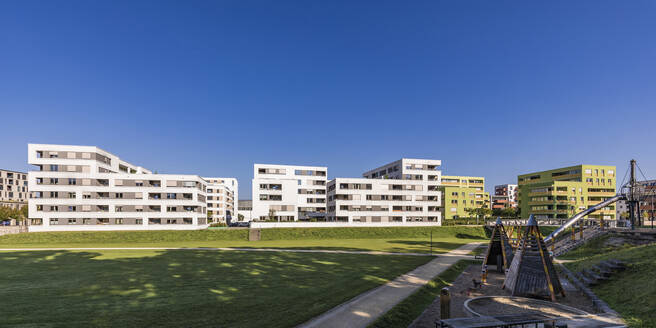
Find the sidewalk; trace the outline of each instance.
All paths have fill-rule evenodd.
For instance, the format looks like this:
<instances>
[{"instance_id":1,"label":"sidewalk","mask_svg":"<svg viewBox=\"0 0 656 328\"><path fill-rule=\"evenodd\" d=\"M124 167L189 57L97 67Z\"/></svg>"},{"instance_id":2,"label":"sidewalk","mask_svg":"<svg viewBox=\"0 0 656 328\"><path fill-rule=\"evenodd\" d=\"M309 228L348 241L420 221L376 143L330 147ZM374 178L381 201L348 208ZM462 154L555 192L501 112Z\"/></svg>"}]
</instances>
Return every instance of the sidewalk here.
<instances>
[{"instance_id":1,"label":"sidewalk","mask_svg":"<svg viewBox=\"0 0 656 328\"><path fill-rule=\"evenodd\" d=\"M396 305L456 262L461 259L472 258L466 255L480 244L478 243L472 243L462 246L445 254L438 255L437 258L418 268L397 278L393 281L364 293L346 302L299 326L303 328L328 327L351 328L361 328L367 326Z\"/></svg>"}]
</instances>

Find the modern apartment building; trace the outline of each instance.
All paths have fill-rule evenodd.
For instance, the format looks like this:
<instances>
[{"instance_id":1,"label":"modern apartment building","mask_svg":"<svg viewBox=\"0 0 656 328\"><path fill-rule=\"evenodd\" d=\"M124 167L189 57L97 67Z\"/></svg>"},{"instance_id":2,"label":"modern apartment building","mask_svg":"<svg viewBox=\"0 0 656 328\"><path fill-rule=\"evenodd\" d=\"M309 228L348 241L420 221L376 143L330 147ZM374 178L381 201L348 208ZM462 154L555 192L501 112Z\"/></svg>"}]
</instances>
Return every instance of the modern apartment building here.
<instances>
[{"instance_id":1,"label":"modern apartment building","mask_svg":"<svg viewBox=\"0 0 656 328\"><path fill-rule=\"evenodd\" d=\"M467 211L468 209L483 208L490 208L490 202L489 193L485 192L485 181L484 177L459 176L446 176L442 176L440 189L443 194L442 216L445 220L471 216Z\"/></svg>"},{"instance_id":2,"label":"modern apartment building","mask_svg":"<svg viewBox=\"0 0 656 328\"><path fill-rule=\"evenodd\" d=\"M0 169L0 206L9 207L17 209L27 205L29 194L28 190L27 174L23 172L13 171Z\"/></svg>"},{"instance_id":3,"label":"modern apartment building","mask_svg":"<svg viewBox=\"0 0 656 328\"><path fill-rule=\"evenodd\" d=\"M112 154L94 146L74 146L62 145L28 144L28 162L37 169L28 173L28 187L32 195L29 201L29 215L32 225L29 231L68 230L118 230L199 229L207 226L206 201L207 182L199 176L193 175L155 174L148 170L124 161Z\"/></svg>"},{"instance_id":4,"label":"modern apartment building","mask_svg":"<svg viewBox=\"0 0 656 328\"><path fill-rule=\"evenodd\" d=\"M441 216L440 212L441 200L439 187L441 174L440 170L441 160L407 159L405 158L365 172L362 178L335 178L328 183L328 211L327 220L352 223L382 223L429 222L441 225Z\"/></svg>"},{"instance_id":5,"label":"modern apartment building","mask_svg":"<svg viewBox=\"0 0 656 328\"><path fill-rule=\"evenodd\" d=\"M326 210L326 194L327 168L318 166L273 165L263 164L254 164L254 177L252 181L252 220L269 221L325 220Z\"/></svg>"},{"instance_id":6,"label":"modern apartment building","mask_svg":"<svg viewBox=\"0 0 656 328\"><path fill-rule=\"evenodd\" d=\"M616 191L616 166L584 165L577 165L563 168L525 174L518 176L519 200L520 214L522 218L527 218L532 214L538 219L564 219L572 216L576 213L615 195ZM595 219L616 220L615 205L610 205L601 210L593 213L587 217Z\"/></svg>"},{"instance_id":7,"label":"modern apartment building","mask_svg":"<svg viewBox=\"0 0 656 328\"><path fill-rule=\"evenodd\" d=\"M512 208L517 207L517 197L518 185L514 184L504 184L500 185L496 185L494 188L494 194L492 197L492 209L497 209Z\"/></svg>"},{"instance_id":8,"label":"modern apartment building","mask_svg":"<svg viewBox=\"0 0 656 328\"><path fill-rule=\"evenodd\" d=\"M252 219L253 202L249 199L250 200L239 200L238 203L238 209L237 211L238 215L242 217L243 218L239 220L241 221L251 221Z\"/></svg>"},{"instance_id":9,"label":"modern apartment building","mask_svg":"<svg viewBox=\"0 0 656 328\"><path fill-rule=\"evenodd\" d=\"M237 220L236 211L236 205L238 197L238 181L234 178L208 177L203 178L207 183L206 195L207 197L207 218L213 222L229 223Z\"/></svg>"},{"instance_id":10,"label":"modern apartment building","mask_svg":"<svg viewBox=\"0 0 656 328\"><path fill-rule=\"evenodd\" d=\"M656 180L644 180L642 181L637 181L637 188L636 192L640 200L639 205L640 218L643 223L650 225L656 216ZM621 200L616 203L616 218L621 219L623 218L628 219L629 215L629 207L627 201Z\"/></svg>"}]
</instances>

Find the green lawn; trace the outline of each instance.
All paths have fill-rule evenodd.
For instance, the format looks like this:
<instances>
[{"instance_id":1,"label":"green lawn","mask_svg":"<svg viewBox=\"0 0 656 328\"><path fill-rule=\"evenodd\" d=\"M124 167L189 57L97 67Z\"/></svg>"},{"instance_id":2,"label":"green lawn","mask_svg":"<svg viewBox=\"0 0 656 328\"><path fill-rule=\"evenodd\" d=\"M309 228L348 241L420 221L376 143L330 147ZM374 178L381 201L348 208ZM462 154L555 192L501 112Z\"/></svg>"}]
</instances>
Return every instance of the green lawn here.
<instances>
[{"instance_id":1,"label":"green lawn","mask_svg":"<svg viewBox=\"0 0 656 328\"><path fill-rule=\"evenodd\" d=\"M188 250L152 251L145 250L75 251L53 251L0 252L0 296L3 305L0 326L5 327L290 327L301 323L365 291L384 283L429 261L431 257L336 254L324 254Z\"/></svg>"},{"instance_id":2,"label":"green lawn","mask_svg":"<svg viewBox=\"0 0 656 328\"><path fill-rule=\"evenodd\" d=\"M604 242L609 236L605 236L595 239L575 250L566 254L563 258L573 259L576 261L564 264L571 270L579 271L607 259L619 259L629 264L627 270L613 275L610 280L592 288L595 294L608 303L614 310L618 311L631 327L656 327L656 295L656 244L644 246L623 246L615 248L604 246Z\"/></svg>"},{"instance_id":3,"label":"green lawn","mask_svg":"<svg viewBox=\"0 0 656 328\"><path fill-rule=\"evenodd\" d=\"M405 252L427 253L431 251L430 234L433 233L433 253L441 253L471 242L486 241L485 232L482 227L427 227L413 228L324 228L302 229L262 229L262 241L248 241L248 229L233 229L190 231L133 231L111 232L48 232L0 236L0 248L53 248L76 247L228 247L318 249L366 251Z\"/></svg>"}]
</instances>

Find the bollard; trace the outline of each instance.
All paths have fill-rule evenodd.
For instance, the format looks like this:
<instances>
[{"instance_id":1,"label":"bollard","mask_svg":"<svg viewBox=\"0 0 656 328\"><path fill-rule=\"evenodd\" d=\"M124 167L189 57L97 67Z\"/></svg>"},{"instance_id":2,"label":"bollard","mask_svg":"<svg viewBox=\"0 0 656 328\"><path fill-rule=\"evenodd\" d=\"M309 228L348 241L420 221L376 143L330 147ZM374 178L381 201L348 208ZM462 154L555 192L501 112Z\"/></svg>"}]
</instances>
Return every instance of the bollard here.
<instances>
[{"instance_id":1,"label":"bollard","mask_svg":"<svg viewBox=\"0 0 656 328\"><path fill-rule=\"evenodd\" d=\"M441 289L440 296L440 319L449 319L450 317L450 300L451 302L450 293L448 287L445 287Z\"/></svg>"},{"instance_id":2,"label":"bollard","mask_svg":"<svg viewBox=\"0 0 656 328\"><path fill-rule=\"evenodd\" d=\"M484 265L482 271L481 278L481 282L484 283L486 282L487 276L487 265Z\"/></svg>"}]
</instances>

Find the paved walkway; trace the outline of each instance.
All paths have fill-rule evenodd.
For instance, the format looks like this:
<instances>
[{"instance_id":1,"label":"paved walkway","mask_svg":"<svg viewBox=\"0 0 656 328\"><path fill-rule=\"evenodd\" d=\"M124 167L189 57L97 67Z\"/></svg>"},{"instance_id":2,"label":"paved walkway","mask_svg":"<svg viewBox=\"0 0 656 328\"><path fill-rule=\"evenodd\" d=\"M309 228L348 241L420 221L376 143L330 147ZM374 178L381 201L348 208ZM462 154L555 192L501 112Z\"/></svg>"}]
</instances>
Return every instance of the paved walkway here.
<instances>
[{"instance_id":1,"label":"paved walkway","mask_svg":"<svg viewBox=\"0 0 656 328\"><path fill-rule=\"evenodd\" d=\"M466 255L480 244L478 243L470 243L445 254L439 254L437 258L418 268L397 278L390 282L362 294L347 302L342 304L299 326L303 328L326 328L330 327L349 328L359 328L366 327L379 317L427 283L459 260L473 257Z\"/></svg>"},{"instance_id":2,"label":"paved walkway","mask_svg":"<svg viewBox=\"0 0 656 328\"><path fill-rule=\"evenodd\" d=\"M244 248L222 247L80 247L78 248L70 247L64 248L0 248L0 251L43 251L62 250L69 251L92 250L205 250L228 251L242 251L265 252L281 252L304 253L321 253L344 254L387 255L418 256L436 256L435 254L421 253L401 253L393 252L371 251L357 251L335 250L294 249L260 248ZM440 257L445 256L443 257L453 256L449 253L444 254L439 254ZM461 257L466 255L457 255Z\"/></svg>"}]
</instances>

